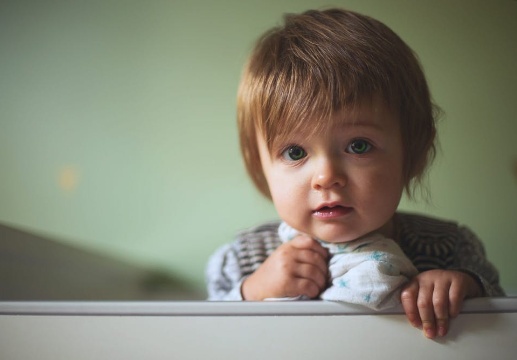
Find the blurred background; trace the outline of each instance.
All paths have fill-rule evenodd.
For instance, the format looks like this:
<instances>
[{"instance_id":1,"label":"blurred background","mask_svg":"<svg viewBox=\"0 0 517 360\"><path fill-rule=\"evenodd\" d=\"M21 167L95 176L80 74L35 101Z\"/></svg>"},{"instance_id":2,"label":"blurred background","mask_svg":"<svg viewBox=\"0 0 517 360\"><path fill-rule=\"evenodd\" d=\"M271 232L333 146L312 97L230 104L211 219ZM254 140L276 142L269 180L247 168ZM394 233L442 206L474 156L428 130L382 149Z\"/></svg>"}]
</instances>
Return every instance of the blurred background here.
<instances>
[{"instance_id":1,"label":"blurred background","mask_svg":"<svg viewBox=\"0 0 517 360\"><path fill-rule=\"evenodd\" d=\"M401 209L452 219L471 227L484 242L488 255L500 271L502 284L508 293L517 295L517 264L514 253L517 237L517 0L446 0L424 1L402 0L288 0L150 1L122 0L59 1L55 0L0 0L0 299L85 299L124 298L204 299L204 267L211 252L231 240L237 231L277 217L271 204L259 196L245 174L239 152L235 121L235 97L242 65L257 36L281 21L283 13L338 6L361 12L385 22L420 55L434 98L445 112L440 122L440 152L429 176L430 202L402 200Z\"/></svg>"}]
</instances>

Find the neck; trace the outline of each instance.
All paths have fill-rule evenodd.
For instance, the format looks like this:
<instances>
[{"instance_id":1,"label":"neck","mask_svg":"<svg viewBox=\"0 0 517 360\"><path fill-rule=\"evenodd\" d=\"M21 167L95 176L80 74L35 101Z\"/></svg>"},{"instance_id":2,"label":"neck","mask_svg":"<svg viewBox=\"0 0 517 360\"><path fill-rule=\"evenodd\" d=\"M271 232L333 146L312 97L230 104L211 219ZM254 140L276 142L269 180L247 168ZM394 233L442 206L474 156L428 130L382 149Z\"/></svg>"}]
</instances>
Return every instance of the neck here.
<instances>
[{"instance_id":1,"label":"neck","mask_svg":"<svg viewBox=\"0 0 517 360\"><path fill-rule=\"evenodd\" d=\"M376 231L377 232L381 234L385 237L390 238L396 241L395 236L396 235L395 222L394 217L395 219L395 213L383 226Z\"/></svg>"}]
</instances>

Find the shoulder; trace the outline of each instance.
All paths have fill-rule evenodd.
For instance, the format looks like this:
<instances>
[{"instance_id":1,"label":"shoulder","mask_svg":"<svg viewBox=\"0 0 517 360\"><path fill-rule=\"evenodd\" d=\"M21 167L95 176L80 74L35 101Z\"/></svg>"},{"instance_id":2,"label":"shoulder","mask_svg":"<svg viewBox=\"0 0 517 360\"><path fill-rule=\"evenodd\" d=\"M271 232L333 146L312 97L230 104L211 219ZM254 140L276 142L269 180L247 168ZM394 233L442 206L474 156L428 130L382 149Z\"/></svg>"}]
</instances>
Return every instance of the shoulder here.
<instances>
[{"instance_id":1,"label":"shoulder","mask_svg":"<svg viewBox=\"0 0 517 360\"><path fill-rule=\"evenodd\" d=\"M240 241L244 240L245 241L252 239L273 238L278 239L278 229L281 223L279 220L275 220L261 224L260 225L248 228L237 233L236 240Z\"/></svg>"},{"instance_id":2,"label":"shoulder","mask_svg":"<svg viewBox=\"0 0 517 360\"><path fill-rule=\"evenodd\" d=\"M280 221L271 221L258 226L252 227L238 233L235 240L234 245L238 250L240 258L244 260L248 259L253 262L263 262L267 256L269 256L281 243L281 242L278 232Z\"/></svg>"},{"instance_id":3,"label":"shoulder","mask_svg":"<svg viewBox=\"0 0 517 360\"><path fill-rule=\"evenodd\" d=\"M461 240L458 224L454 222L417 214L403 213L397 213L396 218L396 239L402 249L420 271L436 268L449 268L454 263L457 252L458 245Z\"/></svg>"},{"instance_id":4,"label":"shoulder","mask_svg":"<svg viewBox=\"0 0 517 360\"><path fill-rule=\"evenodd\" d=\"M396 220L398 235L409 234L417 234L420 236L424 236L428 235L434 237L440 234L446 235L447 234L458 233L458 223L450 220L446 220L413 213L396 212Z\"/></svg>"}]
</instances>

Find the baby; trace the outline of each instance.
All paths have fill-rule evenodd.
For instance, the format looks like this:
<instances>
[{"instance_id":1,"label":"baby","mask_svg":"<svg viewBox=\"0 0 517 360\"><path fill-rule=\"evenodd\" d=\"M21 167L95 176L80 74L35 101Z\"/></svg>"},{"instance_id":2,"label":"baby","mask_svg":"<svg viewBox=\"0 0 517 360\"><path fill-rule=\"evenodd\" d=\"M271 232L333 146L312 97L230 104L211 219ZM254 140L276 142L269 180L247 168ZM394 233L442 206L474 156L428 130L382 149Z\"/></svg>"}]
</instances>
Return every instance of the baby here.
<instances>
[{"instance_id":1,"label":"baby","mask_svg":"<svg viewBox=\"0 0 517 360\"><path fill-rule=\"evenodd\" d=\"M503 295L497 271L486 257L482 243L469 229L456 223L397 211L403 191L410 196L420 183L435 154L435 110L423 71L413 51L388 27L375 19L339 8L286 16L284 25L271 29L258 40L244 69L238 93L238 124L241 150L248 173L259 191L273 203L281 219L240 232L233 243L222 246L209 260L207 271L209 300L261 300L275 298L331 298L343 300L344 289L353 284L357 292L350 299L366 299L370 293L362 287L377 285L365 283L363 278L385 276L369 269L369 264L379 265L385 274L402 276L400 282L386 281L388 300L370 296L374 308L382 308L397 301L399 285L409 279L402 287L399 299L410 323L422 329L428 338L447 334L450 319L458 315L464 298ZM373 258L384 255L375 252L380 244L384 253L393 252L394 257L386 262L374 260L355 267L342 267L342 260L354 254L365 260L358 244L365 244ZM288 230L283 242L278 232L282 222L297 231ZM405 263L404 254L418 271L418 275ZM335 278L329 288L329 277Z\"/></svg>"}]
</instances>

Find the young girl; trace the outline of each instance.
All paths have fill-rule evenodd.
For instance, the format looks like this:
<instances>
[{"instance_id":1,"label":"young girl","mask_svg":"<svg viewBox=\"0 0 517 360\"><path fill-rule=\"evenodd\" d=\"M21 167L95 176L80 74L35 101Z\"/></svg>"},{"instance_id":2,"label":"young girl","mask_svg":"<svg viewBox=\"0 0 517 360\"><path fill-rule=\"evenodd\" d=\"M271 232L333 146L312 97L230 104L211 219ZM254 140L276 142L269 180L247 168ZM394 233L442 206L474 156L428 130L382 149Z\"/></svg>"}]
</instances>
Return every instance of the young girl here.
<instances>
[{"instance_id":1,"label":"young girl","mask_svg":"<svg viewBox=\"0 0 517 360\"><path fill-rule=\"evenodd\" d=\"M435 154L435 113L424 74L414 53L396 34L379 21L350 11L331 9L286 16L284 26L270 30L259 39L245 67L238 94L238 122L242 154L249 174L261 193L271 199L283 223L296 230L297 237L282 243L278 230L281 222L271 222L240 233L234 243L223 246L211 257L207 269L209 300L262 300L270 298L299 297L317 298L328 286L329 253L319 240L332 244L345 244L373 234L393 239L419 271L402 289L400 300L411 325L422 328L428 338L447 334L449 319L458 315L464 297L503 296L496 270L486 258L482 244L468 228L449 222L416 215L396 212L403 190L411 196Z\"/></svg>"}]
</instances>

